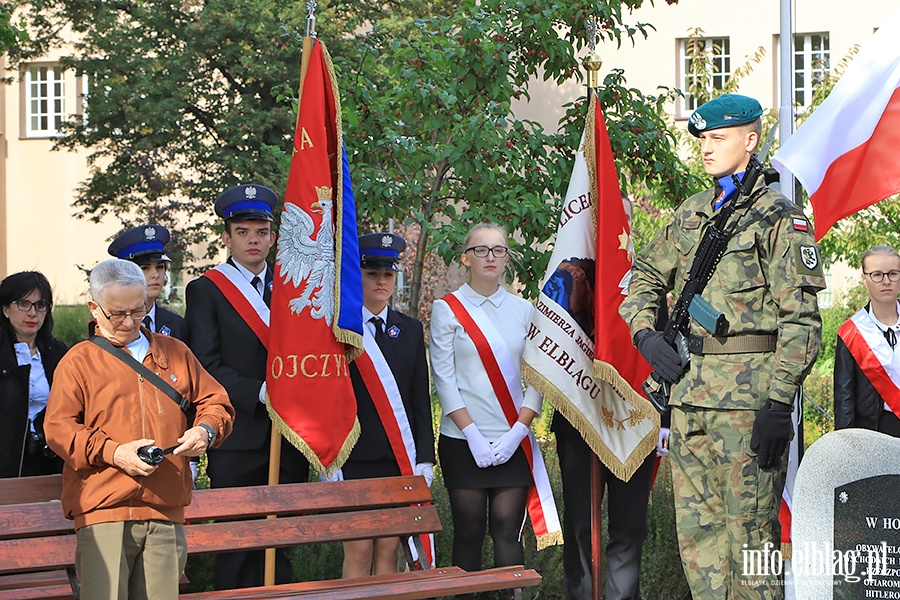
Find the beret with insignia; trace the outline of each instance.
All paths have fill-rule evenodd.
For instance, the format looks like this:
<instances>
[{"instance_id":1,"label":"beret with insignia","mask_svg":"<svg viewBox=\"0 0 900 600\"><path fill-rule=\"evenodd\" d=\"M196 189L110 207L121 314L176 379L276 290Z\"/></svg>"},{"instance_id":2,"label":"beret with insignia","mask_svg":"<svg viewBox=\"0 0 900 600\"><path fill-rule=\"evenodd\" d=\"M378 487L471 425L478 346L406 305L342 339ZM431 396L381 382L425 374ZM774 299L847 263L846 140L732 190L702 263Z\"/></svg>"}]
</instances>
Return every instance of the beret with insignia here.
<instances>
[{"instance_id":1,"label":"beret with insignia","mask_svg":"<svg viewBox=\"0 0 900 600\"><path fill-rule=\"evenodd\" d=\"M273 221L273 210L278 202L278 196L274 191L265 186L254 184L247 184L233 187L221 194L216 201L214 207L217 215L227 221L264 220Z\"/></svg>"},{"instance_id":2,"label":"beret with insignia","mask_svg":"<svg viewBox=\"0 0 900 600\"><path fill-rule=\"evenodd\" d=\"M165 246L170 239L170 232L164 227L157 224L148 224L130 229L118 236L108 247L108 253L117 258L131 261L138 264L144 264L152 262L170 262L171 260L165 253Z\"/></svg>"},{"instance_id":3,"label":"beret with insignia","mask_svg":"<svg viewBox=\"0 0 900 600\"><path fill-rule=\"evenodd\" d=\"M707 102L696 109L689 119L688 124L688 130L694 137L699 137L701 132L720 128L737 126L753 122L762 115L762 108L758 101L747 96L732 94L725 94Z\"/></svg>"},{"instance_id":4,"label":"beret with insignia","mask_svg":"<svg viewBox=\"0 0 900 600\"><path fill-rule=\"evenodd\" d=\"M364 235L359 237L360 263L362 269L375 269L399 271L399 254L406 248L407 244L403 238L395 234L383 232Z\"/></svg>"}]
</instances>

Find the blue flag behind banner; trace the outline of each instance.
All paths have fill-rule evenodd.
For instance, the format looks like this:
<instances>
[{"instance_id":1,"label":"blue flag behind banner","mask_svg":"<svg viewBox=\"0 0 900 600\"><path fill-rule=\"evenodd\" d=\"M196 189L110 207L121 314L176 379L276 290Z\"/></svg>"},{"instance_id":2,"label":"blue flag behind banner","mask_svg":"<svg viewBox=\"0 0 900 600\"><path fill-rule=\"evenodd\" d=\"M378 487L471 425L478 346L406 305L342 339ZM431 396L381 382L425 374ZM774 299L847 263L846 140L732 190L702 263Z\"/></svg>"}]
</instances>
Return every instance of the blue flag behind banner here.
<instances>
[{"instance_id":1,"label":"blue flag behind banner","mask_svg":"<svg viewBox=\"0 0 900 600\"><path fill-rule=\"evenodd\" d=\"M342 242L340 253L339 273L340 277L341 291L339 310L336 326L341 329L355 332L362 336L363 332L362 315L362 308L363 304L360 261L355 203L346 148L342 145L342 160L343 176L342 180L343 198Z\"/></svg>"}]
</instances>

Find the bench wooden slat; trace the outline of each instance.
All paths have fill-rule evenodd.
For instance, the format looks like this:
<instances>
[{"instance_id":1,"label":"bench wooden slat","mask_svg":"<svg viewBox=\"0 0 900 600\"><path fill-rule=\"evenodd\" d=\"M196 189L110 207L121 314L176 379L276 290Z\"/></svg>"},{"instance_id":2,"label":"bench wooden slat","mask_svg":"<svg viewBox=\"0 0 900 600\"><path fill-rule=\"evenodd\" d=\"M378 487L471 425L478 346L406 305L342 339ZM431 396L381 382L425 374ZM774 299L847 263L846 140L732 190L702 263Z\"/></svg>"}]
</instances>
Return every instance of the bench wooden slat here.
<instances>
[{"instance_id":1,"label":"bench wooden slat","mask_svg":"<svg viewBox=\"0 0 900 600\"><path fill-rule=\"evenodd\" d=\"M193 554L258 549L335 541L344 541L440 531L441 525L435 509L429 506L413 506L351 512L354 526L348 528L346 520L327 514L283 517L276 520L260 519L255 520L192 524L185 528L189 551ZM74 565L75 551L75 533L66 535L0 540L0 574L56 569Z\"/></svg>"},{"instance_id":2,"label":"bench wooden slat","mask_svg":"<svg viewBox=\"0 0 900 600\"><path fill-rule=\"evenodd\" d=\"M234 600L287 599L312 597L331 600L352 600L366 598L409 600L482 591L534 586L540 584L541 576L533 570L518 566L497 568L476 572L466 572L457 567L440 568L431 570L361 578L284 584L268 588L261 587L180 595L183 600L219 600L227 598Z\"/></svg>"},{"instance_id":3,"label":"bench wooden slat","mask_svg":"<svg viewBox=\"0 0 900 600\"><path fill-rule=\"evenodd\" d=\"M7 575L0 578L0 591L12 589L19 589L23 587L48 585L63 584L68 587L69 583L68 577L65 571L58 570L41 573L36 573L16 575Z\"/></svg>"},{"instance_id":4,"label":"bench wooden slat","mask_svg":"<svg viewBox=\"0 0 900 600\"><path fill-rule=\"evenodd\" d=\"M65 518L61 503L58 499L48 502L40 502L29 504L16 504L4 506L0 510L0 540L5 539L73 533L73 522Z\"/></svg>"},{"instance_id":5,"label":"bench wooden slat","mask_svg":"<svg viewBox=\"0 0 900 600\"><path fill-rule=\"evenodd\" d=\"M336 494L329 483L313 482L302 484L283 484L277 487L263 486L198 490L194 492L191 504L185 510L185 519L192 521L291 513L354 510L361 506L372 508L411 505L431 502L430 490L422 477L398 477L345 481L341 483L340 494Z\"/></svg>"},{"instance_id":6,"label":"bench wooden slat","mask_svg":"<svg viewBox=\"0 0 900 600\"><path fill-rule=\"evenodd\" d=\"M10 478L0 480L0 506L15 504L22 504L34 502L42 502L61 498L62 475L48 475L22 478Z\"/></svg>"},{"instance_id":7,"label":"bench wooden slat","mask_svg":"<svg viewBox=\"0 0 900 600\"><path fill-rule=\"evenodd\" d=\"M247 550L315 543L342 541L398 536L409 533L424 533L441 530L441 525L435 509L429 506L416 506L360 511L347 514L348 520L336 519L334 515L310 515L295 517L283 517L275 520L238 521L201 524L193 524L185 528L188 545L191 554L198 554L231 550Z\"/></svg>"}]
</instances>

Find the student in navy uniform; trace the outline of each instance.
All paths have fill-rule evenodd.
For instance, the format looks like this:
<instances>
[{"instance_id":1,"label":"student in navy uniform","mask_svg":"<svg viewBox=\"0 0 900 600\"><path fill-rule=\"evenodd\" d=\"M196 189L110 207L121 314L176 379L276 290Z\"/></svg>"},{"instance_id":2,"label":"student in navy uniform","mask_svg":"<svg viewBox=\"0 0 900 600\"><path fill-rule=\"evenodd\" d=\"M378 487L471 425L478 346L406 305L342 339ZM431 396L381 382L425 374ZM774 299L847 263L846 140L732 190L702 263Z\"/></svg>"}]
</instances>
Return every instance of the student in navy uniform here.
<instances>
[{"instance_id":1,"label":"student in navy uniform","mask_svg":"<svg viewBox=\"0 0 900 600\"><path fill-rule=\"evenodd\" d=\"M363 312L364 336L371 337L383 355L401 397L393 399L401 402L409 425L408 450L405 456L415 475L423 475L430 487L432 482L435 454L428 368L426 357L423 327L420 321L391 309L388 303L394 291L400 253L406 248L406 242L398 235L387 233L374 233L359 237L364 303ZM346 479L398 476L402 474L384 426L358 364L355 360L349 367L357 404L360 436L349 458L337 476ZM344 542L343 578L396 573L399 538L380 538L373 540ZM392 388L384 385L385 392Z\"/></svg>"},{"instance_id":2,"label":"student in navy uniform","mask_svg":"<svg viewBox=\"0 0 900 600\"><path fill-rule=\"evenodd\" d=\"M268 483L269 451L272 425L267 411L265 386L267 351L249 323L258 323L267 328L273 273L265 261L276 239L272 226L272 211L279 198L268 187L250 184L236 186L221 194L215 204L215 213L224 220L223 240L232 255L226 261L186 286L186 317L189 327L189 345L202 364L226 389L236 412L233 432L220 447L209 452L207 470L212 488L264 485ZM263 585L264 574L264 551L218 554L214 580L216 590ZM280 483L307 482L309 465L305 457L289 443L281 443ZM276 554L276 583L288 582L292 579L287 549L280 549ZM250 306L250 312L238 312Z\"/></svg>"},{"instance_id":3,"label":"student in navy uniform","mask_svg":"<svg viewBox=\"0 0 900 600\"><path fill-rule=\"evenodd\" d=\"M133 262L141 268L147 282L147 298L148 312L140 324L151 332L174 337L187 343L187 324L184 318L175 312L159 305L157 301L167 281L169 264L171 260L165 253L165 247L170 239L170 231L157 223L131 228L118 236L108 247L108 252L111 256ZM199 465L199 457L190 457L190 465L193 481L196 482ZM89 322L89 335L93 336L95 332L96 320Z\"/></svg>"},{"instance_id":4,"label":"student in navy uniform","mask_svg":"<svg viewBox=\"0 0 900 600\"><path fill-rule=\"evenodd\" d=\"M152 332L174 337L183 341L187 341L187 325L185 319L178 314L159 305L157 301L166 283L170 259L165 253L165 245L170 241L170 231L157 223L131 228L118 236L108 247L108 252L111 256L133 262L141 268L147 281L147 294L148 312L141 324ZM95 320L89 324L89 334L93 336Z\"/></svg>"}]
</instances>

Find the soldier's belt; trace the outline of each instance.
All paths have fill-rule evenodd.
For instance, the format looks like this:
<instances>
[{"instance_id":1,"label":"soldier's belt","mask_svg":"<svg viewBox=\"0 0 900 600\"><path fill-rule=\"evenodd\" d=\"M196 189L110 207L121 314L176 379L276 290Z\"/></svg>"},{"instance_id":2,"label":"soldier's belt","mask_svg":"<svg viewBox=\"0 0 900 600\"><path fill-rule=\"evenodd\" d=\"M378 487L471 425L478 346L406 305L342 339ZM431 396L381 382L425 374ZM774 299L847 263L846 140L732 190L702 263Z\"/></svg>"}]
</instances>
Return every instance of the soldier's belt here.
<instances>
[{"instance_id":1,"label":"soldier's belt","mask_svg":"<svg viewBox=\"0 0 900 600\"><path fill-rule=\"evenodd\" d=\"M698 355L733 354L759 353L774 352L777 344L777 336L773 334L748 334L721 338L690 335L688 339L688 346L690 353Z\"/></svg>"}]
</instances>

